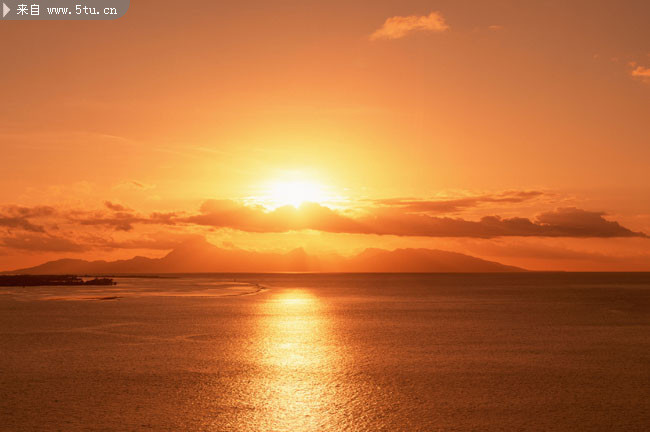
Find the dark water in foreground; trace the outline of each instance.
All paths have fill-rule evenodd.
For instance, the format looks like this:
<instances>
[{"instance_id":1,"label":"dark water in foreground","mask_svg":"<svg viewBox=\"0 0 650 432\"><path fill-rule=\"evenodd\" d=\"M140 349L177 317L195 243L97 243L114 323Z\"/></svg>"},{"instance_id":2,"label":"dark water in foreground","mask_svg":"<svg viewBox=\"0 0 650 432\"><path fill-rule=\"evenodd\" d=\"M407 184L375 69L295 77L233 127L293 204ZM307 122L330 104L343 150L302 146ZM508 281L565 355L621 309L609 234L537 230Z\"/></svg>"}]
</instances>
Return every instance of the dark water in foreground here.
<instances>
[{"instance_id":1,"label":"dark water in foreground","mask_svg":"<svg viewBox=\"0 0 650 432\"><path fill-rule=\"evenodd\" d=\"M0 430L15 431L49 430L266 431L647 431L650 424L650 274L514 274L510 275L270 275L185 277L178 279L119 279L116 287L39 287L0 289ZM266 291L248 283L261 283Z\"/></svg>"}]
</instances>

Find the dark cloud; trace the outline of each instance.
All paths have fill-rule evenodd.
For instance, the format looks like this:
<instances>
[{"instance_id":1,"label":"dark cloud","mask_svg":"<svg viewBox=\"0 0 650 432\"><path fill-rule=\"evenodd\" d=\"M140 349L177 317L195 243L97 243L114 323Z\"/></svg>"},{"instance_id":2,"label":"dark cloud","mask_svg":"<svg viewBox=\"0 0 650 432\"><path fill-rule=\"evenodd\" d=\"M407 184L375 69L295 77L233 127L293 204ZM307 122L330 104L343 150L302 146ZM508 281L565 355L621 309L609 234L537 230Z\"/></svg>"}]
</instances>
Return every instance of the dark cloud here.
<instances>
[{"instance_id":1,"label":"dark cloud","mask_svg":"<svg viewBox=\"0 0 650 432\"><path fill-rule=\"evenodd\" d=\"M543 213L537 216L537 223L545 227L550 236L562 236L562 234L571 233L573 237L591 237L593 233L599 233L598 237L621 237L646 236L641 233L635 233L626 228L622 227L618 222L605 220L605 212L592 212L572 207L556 209L556 211Z\"/></svg>"},{"instance_id":2,"label":"dark cloud","mask_svg":"<svg viewBox=\"0 0 650 432\"><path fill-rule=\"evenodd\" d=\"M201 208L201 214L188 217L178 220L181 222L206 226L229 228L250 232L262 233L269 232L284 232L288 231L310 229L331 232L362 232L366 229L354 220L344 216L327 207L312 203L305 203L298 208L291 206L284 206L267 213L262 206L246 206L230 200L211 200L204 203Z\"/></svg>"},{"instance_id":3,"label":"dark cloud","mask_svg":"<svg viewBox=\"0 0 650 432\"><path fill-rule=\"evenodd\" d=\"M45 232L44 227L33 223L28 219L47 217L54 215L56 212L54 208L47 206L42 206L28 207L12 205L8 205L0 208L0 227L1 227L32 232Z\"/></svg>"},{"instance_id":4,"label":"dark cloud","mask_svg":"<svg viewBox=\"0 0 650 432\"><path fill-rule=\"evenodd\" d=\"M376 210L362 216L350 216L314 203L305 204L297 208L290 206L281 207L273 211L267 212L261 207L245 206L232 201L207 201L201 208L202 214L179 219L179 222L222 228L228 228L250 232L282 232L309 229L335 233L343 233L433 237L467 237L486 238L511 236L568 237L645 237L645 234L633 232L614 221L605 220L603 212L594 212L573 208L564 208L541 214L534 220L519 217L503 218L496 216L486 216L477 221L456 218L432 216L424 213L417 213Z\"/></svg>"},{"instance_id":5,"label":"dark cloud","mask_svg":"<svg viewBox=\"0 0 650 432\"><path fill-rule=\"evenodd\" d=\"M0 236L0 248L10 249L34 252L83 252L102 249L139 249L162 250L171 250L189 241L204 238L200 235L196 234L178 233L158 232L120 240L116 240L110 237L89 234L75 235L74 240L70 238L43 233L15 233L10 235ZM71 238L73 233L68 233Z\"/></svg>"},{"instance_id":6,"label":"dark cloud","mask_svg":"<svg viewBox=\"0 0 650 432\"><path fill-rule=\"evenodd\" d=\"M96 237L91 238L87 236L84 240L89 247L100 249L139 249L162 250L170 250L190 241L205 238L197 234L172 233L159 232L137 237L121 240L116 240L112 238Z\"/></svg>"},{"instance_id":7,"label":"dark cloud","mask_svg":"<svg viewBox=\"0 0 650 432\"><path fill-rule=\"evenodd\" d=\"M122 212L116 212L110 215L104 215L100 213L93 214L94 215L75 220L73 221L85 226L103 226L111 228L118 231L128 231L132 230L135 223L143 223L147 221L143 218L137 217L130 213Z\"/></svg>"},{"instance_id":8,"label":"dark cloud","mask_svg":"<svg viewBox=\"0 0 650 432\"><path fill-rule=\"evenodd\" d=\"M104 203L107 208L113 211L119 212L130 211L131 209L119 204L113 203L109 201L105 201Z\"/></svg>"},{"instance_id":9,"label":"dark cloud","mask_svg":"<svg viewBox=\"0 0 650 432\"><path fill-rule=\"evenodd\" d=\"M31 223L28 219L19 217L4 217L0 216L0 227L3 227L13 229L18 229L26 231L37 232L45 232L45 229L41 226Z\"/></svg>"},{"instance_id":10,"label":"dark cloud","mask_svg":"<svg viewBox=\"0 0 650 432\"><path fill-rule=\"evenodd\" d=\"M644 233L635 232L606 217L605 213L574 208L561 208L540 214L534 218L489 215L477 220L441 215L436 212L451 212L492 203L519 203L540 197L544 193L536 191L511 191L496 195L488 195L442 201L429 201L398 199L377 201L376 205L353 212L333 209L316 203L306 203L298 207L284 206L270 211L260 205L247 205L231 200L210 200L203 203L198 213L189 215L177 212L142 214L110 201L105 202L106 209L95 211L75 210L59 211L47 206L30 207L10 206L0 207L0 247L37 251L78 252L93 249L172 249L201 227L212 229L230 229L254 233L279 233L304 230L338 233L440 238L557 237L588 238L647 237ZM165 235L154 237L135 230L138 225L176 227ZM106 230L132 233L114 240ZM29 218L37 218L46 225L34 224Z\"/></svg>"},{"instance_id":11,"label":"dark cloud","mask_svg":"<svg viewBox=\"0 0 650 432\"><path fill-rule=\"evenodd\" d=\"M89 250L89 247L75 242L66 238L47 235L43 235L27 233L24 234L14 235L2 238L0 238L0 246L13 249L36 252L83 252Z\"/></svg>"},{"instance_id":12,"label":"dark cloud","mask_svg":"<svg viewBox=\"0 0 650 432\"><path fill-rule=\"evenodd\" d=\"M4 214L17 217L32 218L52 216L52 215L56 214L56 210L50 206L40 206L28 207L13 205L9 205L7 206L3 206L0 211Z\"/></svg>"},{"instance_id":13,"label":"dark cloud","mask_svg":"<svg viewBox=\"0 0 650 432\"><path fill-rule=\"evenodd\" d=\"M119 231L129 231L133 230L135 224L175 225L178 213L159 213L155 212L148 216L139 215L132 212L120 211L116 211L108 215L101 212L96 212L83 214L77 213L71 220L76 223L86 226L104 226Z\"/></svg>"}]
</instances>

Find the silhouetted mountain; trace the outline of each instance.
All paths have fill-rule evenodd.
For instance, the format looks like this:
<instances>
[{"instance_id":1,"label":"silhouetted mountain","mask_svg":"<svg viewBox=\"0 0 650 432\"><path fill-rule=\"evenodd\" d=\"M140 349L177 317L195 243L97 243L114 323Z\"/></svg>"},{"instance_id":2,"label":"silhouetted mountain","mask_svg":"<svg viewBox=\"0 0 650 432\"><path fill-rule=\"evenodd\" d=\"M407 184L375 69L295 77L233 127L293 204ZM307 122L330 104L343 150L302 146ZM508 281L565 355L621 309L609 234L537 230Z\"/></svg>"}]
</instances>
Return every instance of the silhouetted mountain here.
<instances>
[{"instance_id":1,"label":"silhouetted mountain","mask_svg":"<svg viewBox=\"0 0 650 432\"><path fill-rule=\"evenodd\" d=\"M399 249L392 251L377 249L368 249L356 256L348 258L334 255L320 257L308 255L303 249L296 249L286 254L257 252L237 249L223 249L213 245L202 239L195 239L180 245L164 257L156 259L137 256L129 260L107 261L88 261L77 259L64 259L48 262L38 266L6 272L16 274L117 274L140 273L182 273L205 272L503 272L524 271L523 269L481 259L459 253L427 249Z\"/></svg>"},{"instance_id":2,"label":"silhouetted mountain","mask_svg":"<svg viewBox=\"0 0 650 432\"><path fill-rule=\"evenodd\" d=\"M494 262L459 253L439 250L425 249L409 249L389 251L378 249L369 249L343 263L343 268L349 272L481 272L493 272L524 271L523 269Z\"/></svg>"}]
</instances>

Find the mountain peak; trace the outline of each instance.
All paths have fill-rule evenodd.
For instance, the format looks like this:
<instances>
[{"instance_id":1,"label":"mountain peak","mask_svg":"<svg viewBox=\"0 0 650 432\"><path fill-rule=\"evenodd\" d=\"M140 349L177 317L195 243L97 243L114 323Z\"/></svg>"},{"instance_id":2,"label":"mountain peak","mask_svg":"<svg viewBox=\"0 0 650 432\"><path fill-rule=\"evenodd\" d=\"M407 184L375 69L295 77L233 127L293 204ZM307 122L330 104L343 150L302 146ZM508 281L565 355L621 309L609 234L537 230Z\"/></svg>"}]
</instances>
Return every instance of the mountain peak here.
<instances>
[{"instance_id":1,"label":"mountain peak","mask_svg":"<svg viewBox=\"0 0 650 432\"><path fill-rule=\"evenodd\" d=\"M200 236L196 236L185 241L177 245L167 256L172 256L180 254L195 254L199 252L213 251L220 248L208 242L204 237Z\"/></svg>"}]
</instances>

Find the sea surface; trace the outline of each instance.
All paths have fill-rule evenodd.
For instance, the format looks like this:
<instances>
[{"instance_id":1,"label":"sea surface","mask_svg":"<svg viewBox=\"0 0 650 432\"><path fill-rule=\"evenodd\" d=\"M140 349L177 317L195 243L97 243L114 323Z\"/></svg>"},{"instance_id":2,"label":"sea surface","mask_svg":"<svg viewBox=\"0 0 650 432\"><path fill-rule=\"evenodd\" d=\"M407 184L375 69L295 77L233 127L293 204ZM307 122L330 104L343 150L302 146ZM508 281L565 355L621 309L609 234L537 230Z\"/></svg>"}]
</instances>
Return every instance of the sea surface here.
<instances>
[{"instance_id":1,"label":"sea surface","mask_svg":"<svg viewBox=\"0 0 650 432\"><path fill-rule=\"evenodd\" d=\"M0 430L9 431L469 431L650 431L650 274L525 274L353 275L178 275L172 278L117 278L118 286L0 288Z\"/></svg>"}]
</instances>

